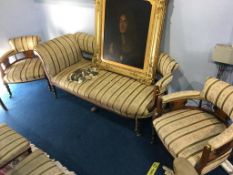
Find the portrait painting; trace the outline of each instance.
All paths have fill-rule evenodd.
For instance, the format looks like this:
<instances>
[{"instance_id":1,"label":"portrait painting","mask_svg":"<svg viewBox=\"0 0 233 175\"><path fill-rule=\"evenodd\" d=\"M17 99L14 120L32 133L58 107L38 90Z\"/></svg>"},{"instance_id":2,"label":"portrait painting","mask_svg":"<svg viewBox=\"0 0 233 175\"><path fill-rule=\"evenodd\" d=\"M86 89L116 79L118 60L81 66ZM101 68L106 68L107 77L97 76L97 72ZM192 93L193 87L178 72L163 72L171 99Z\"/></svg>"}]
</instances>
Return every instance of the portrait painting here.
<instances>
[{"instance_id":1,"label":"portrait painting","mask_svg":"<svg viewBox=\"0 0 233 175\"><path fill-rule=\"evenodd\" d=\"M96 0L96 34L97 36L96 41L97 49L95 63L108 70L132 77L133 78L146 82L151 83L153 78L158 57L161 34L165 13L165 0Z\"/></svg>"},{"instance_id":2,"label":"portrait painting","mask_svg":"<svg viewBox=\"0 0 233 175\"><path fill-rule=\"evenodd\" d=\"M143 69L146 46L148 33L149 23L150 18L151 6L149 2L142 0L106 0L104 35L104 58L113 61L130 66L138 68Z\"/></svg>"}]
</instances>

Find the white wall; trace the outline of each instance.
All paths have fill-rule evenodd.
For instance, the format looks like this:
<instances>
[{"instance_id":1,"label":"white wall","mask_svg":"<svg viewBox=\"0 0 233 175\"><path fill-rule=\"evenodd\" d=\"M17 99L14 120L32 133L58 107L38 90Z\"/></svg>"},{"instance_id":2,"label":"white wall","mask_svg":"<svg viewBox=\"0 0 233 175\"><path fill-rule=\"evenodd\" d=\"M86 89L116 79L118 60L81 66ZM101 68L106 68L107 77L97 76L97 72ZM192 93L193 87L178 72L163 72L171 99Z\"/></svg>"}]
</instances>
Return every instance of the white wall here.
<instances>
[{"instance_id":1,"label":"white wall","mask_svg":"<svg viewBox=\"0 0 233 175\"><path fill-rule=\"evenodd\" d=\"M211 53L213 48L216 43L233 43L233 0L169 0L168 12L162 49L175 58L180 65L180 70L176 72L175 79L172 84L172 90L196 89L200 89L206 77L216 75L216 66L211 60ZM79 0L76 4L74 0L62 0L58 1L46 0L8 0L0 2L0 55L9 48L7 40L11 37L29 34L39 34L44 41L62 34L71 33L78 31L85 31L89 33L94 33L95 29L93 0ZM58 3L50 3L52 2L60 2Z\"/></svg>"},{"instance_id":2,"label":"white wall","mask_svg":"<svg viewBox=\"0 0 233 175\"><path fill-rule=\"evenodd\" d=\"M94 33L94 17L95 13L94 6L94 2L89 0L81 2L81 0L76 2L73 0L62 0L58 1L46 0L9 0L5 1L0 1L0 55L10 48L8 44L8 40L9 38L23 35L36 34L40 35L43 41L47 40L66 33L73 33L79 31L83 31L90 33Z\"/></svg>"},{"instance_id":3,"label":"white wall","mask_svg":"<svg viewBox=\"0 0 233 175\"><path fill-rule=\"evenodd\" d=\"M196 89L201 89L204 81L208 76L216 76L216 66L211 59L211 53L216 43L227 43L233 44L233 1L231 0L181 0L170 0L168 10L165 32L165 39L163 43L162 49L167 52L177 60L180 65L180 71L176 72L175 80L172 84L173 90Z\"/></svg>"}]
</instances>

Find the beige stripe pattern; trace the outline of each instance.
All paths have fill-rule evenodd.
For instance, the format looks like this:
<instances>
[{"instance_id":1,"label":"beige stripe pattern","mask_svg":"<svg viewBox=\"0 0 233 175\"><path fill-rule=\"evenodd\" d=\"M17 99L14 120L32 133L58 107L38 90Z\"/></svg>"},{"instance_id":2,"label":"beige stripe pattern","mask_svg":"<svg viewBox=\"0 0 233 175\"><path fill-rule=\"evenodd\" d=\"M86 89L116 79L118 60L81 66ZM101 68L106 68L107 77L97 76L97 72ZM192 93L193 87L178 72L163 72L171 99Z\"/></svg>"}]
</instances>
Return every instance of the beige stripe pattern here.
<instances>
[{"instance_id":1,"label":"beige stripe pattern","mask_svg":"<svg viewBox=\"0 0 233 175\"><path fill-rule=\"evenodd\" d=\"M54 76L66 68L78 62L82 57L81 52L75 39L74 36L69 34L70 35L64 35L60 37L54 39L42 44L37 45L35 49L35 51L40 57L48 74L48 76L52 77Z\"/></svg>"},{"instance_id":2,"label":"beige stripe pattern","mask_svg":"<svg viewBox=\"0 0 233 175\"><path fill-rule=\"evenodd\" d=\"M75 38L78 43L79 46L81 50L88 53L93 54L95 53L96 44L95 41L95 37L92 35L85 33L78 32L74 34Z\"/></svg>"},{"instance_id":3,"label":"beige stripe pattern","mask_svg":"<svg viewBox=\"0 0 233 175\"><path fill-rule=\"evenodd\" d=\"M190 161L193 166L197 164L201 157L204 146L208 144L208 141L217 136L221 133L226 129L225 125L214 116L210 114L204 112L200 110L188 109L181 109L183 110L178 110L164 114L161 118L155 119L153 123L157 133L164 144L171 154L175 157L181 157L185 158ZM213 164L218 160L213 160L215 161L209 163L209 166L213 166ZM225 158L219 159L220 162L223 162L227 157L228 153Z\"/></svg>"},{"instance_id":4,"label":"beige stripe pattern","mask_svg":"<svg viewBox=\"0 0 233 175\"><path fill-rule=\"evenodd\" d=\"M37 45L40 40L40 37L35 35L29 35L31 36L26 36L18 37L10 39L9 38L9 43L10 45L15 51L20 52L31 50L33 50L36 45Z\"/></svg>"},{"instance_id":5,"label":"beige stripe pattern","mask_svg":"<svg viewBox=\"0 0 233 175\"><path fill-rule=\"evenodd\" d=\"M4 82L9 83L15 83L26 82L41 79L45 78L45 74L43 69L41 61L37 58L28 58L30 59L25 59L18 61L14 63L9 67L5 70Z\"/></svg>"},{"instance_id":6,"label":"beige stripe pattern","mask_svg":"<svg viewBox=\"0 0 233 175\"><path fill-rule=\"evenodd\" d=\"M156 71L163 76L169 75L175 70L178 68L178 65L174 59L169 56L169 55L165 53L161 53L159 57L159 60L157 65L157 69Z\"/></svg>"},{"instance_id":7,"label":"beige stripe pattern","mask_svg":"<svg viewBox=\"0 0 233 175\"><path fill-rule=\"evenodd\" d=\"M48 158L45 154L45 153L38 149L32 153L20 162L8 175L43 175L65 175L65 173L57 166L55 162Z\"/></svg>"},{"instance_id":8,"label":"beige stripe pattern","mask_svg":"<svg viewBox=\"0 0 233 175\"><path fill-rule=\"evenodd\" d=\"M103 70L100 70L98 75L91 80L88 81L81 84L76 83L78 82L68 80L69 75L76 70L82 68L86 68L90 66L91 62L83 59L79 62L65 69L54 77L52 79L52 83L59 87L98 105L105 108L115 112L123 116L126 116L132 118L138 117L139 118L147 117L150 112L148 108L153 101L153 94L154 86L148 86L138 82L130 78L114 73Z\"/></svg>"},{"instance_id":9,"label":"beige stripe pattern","mask_svg":"<svg viewBox=\"0 0 233 175\"><path fill-rule=\"evenodd\" d=\"M180 100L197 99L201 99L200 95L200 91L190 90L188 91L184 91L176 92L166 95L162 96L162 103L168 103L172 101Z\"/></svg>"},{"instance_id":10,"label":"beige stripe pattern","mask_svg":"<svg viewBox=\"0 0 233 175\"><path fill-rule=\"evenodd\" d=\"M173 73L178 67L178 65L174 59L169 56L169 55L165 53L161 53L159 57L159 58L156 71L157 71L158 74L161 75L161 78L154 84L159 87L160 91L160 93L164 93L167 90L168 86L171 82L173 78L172 72Z\"/></svg>"},{"instance_id":11,"label":"beige stripe pattern","mask_svg":"<svg viewBox=\"0 0 233 175\"><path fill-rule=\"evenodd\" d=\"M8 163L21 154L30 148L29 142L27 140L4 124L1 124L0 127L0 167Z\"/></svg>"},{"instance_id":12,"label":"beige stripe pattern","mask_svg":"<svg viewBox=\"0 0 233 175\"><path fill-rule=\"evenodd\" d=\"M205 99L215 105L220 109L224 111L227 115L233 119L233 86L225 82L219 80L215 78L209 78L206 82L203 89L201 93L201 97L204 99Z\"/></svg>"}]
</instances>

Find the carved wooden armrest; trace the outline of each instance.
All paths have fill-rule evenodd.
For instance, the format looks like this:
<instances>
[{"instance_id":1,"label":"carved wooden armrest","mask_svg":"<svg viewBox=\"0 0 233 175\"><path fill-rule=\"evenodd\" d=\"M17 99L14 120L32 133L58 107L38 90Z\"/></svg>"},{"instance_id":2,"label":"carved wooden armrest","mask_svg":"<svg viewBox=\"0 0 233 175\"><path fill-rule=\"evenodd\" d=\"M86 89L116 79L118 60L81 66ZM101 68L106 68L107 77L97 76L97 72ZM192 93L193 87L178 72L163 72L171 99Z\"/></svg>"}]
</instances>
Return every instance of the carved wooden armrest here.
<instances>
[{"instance_id":1,"label":"carved wooden armrest","mask_svg":"<svg viewBox=\"0 0 233 175\"><path fill-rule=\"evenodd\" d=\"M208 141L208 144L211 148L211 150L216 150L224 146L224 145L231 144L229 143L233 142L233 124L231 125L227 128L220 134L217 136L213 138Z\"/></svg>"},{"instance_id":2,"label":"carved wooden armrest","mask_svg":"<svg viewBox=\"0 0 233 175\"><path fill-rule=\"evenodd\" d=\"M169 94L162 97L161 98L161 102L164 104L176 101L182 100L195 99L199 99L197 100L203 99L200 96L200 91L197 91L192 90L188 91L182 91Z\"/></svg>"},{"instance_id":3,"label":"carved wooden armrest","mask_svg":"<svg viewBox=\"0 0 233 175\"><path fill-rule=\"evenodd\" d=\"M201 174L202 169L211 161L215 160L221 157L227 159L227 156L229 156L233 146L233 125L232 125L226 129L220 134L213 138L209 140L207 145L204 147L201 158L196 166L197 171Z\"/></svg>"}]
</instances>

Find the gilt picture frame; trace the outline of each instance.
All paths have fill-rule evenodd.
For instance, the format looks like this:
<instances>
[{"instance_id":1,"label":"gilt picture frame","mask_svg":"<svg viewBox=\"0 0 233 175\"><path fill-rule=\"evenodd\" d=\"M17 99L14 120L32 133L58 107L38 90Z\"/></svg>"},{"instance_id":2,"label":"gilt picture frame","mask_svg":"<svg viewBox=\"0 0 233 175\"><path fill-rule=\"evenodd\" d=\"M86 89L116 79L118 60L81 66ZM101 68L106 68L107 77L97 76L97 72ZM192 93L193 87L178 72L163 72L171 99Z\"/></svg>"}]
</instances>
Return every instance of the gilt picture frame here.
<instances>
[{"instance_id":1,"label":"gilt picture frame","mask_svg":"<svg viewBox=\"0 0 233 175\"><path fill-rule=\"evenodd\" d=\"M156 71L156 67L160 51L160 44L166 8L166 0L96 0L96 52L93 60L94 64L101 68L136 79L137 80L148 85L153 83Z\"/></svg>"}]
</instances>

